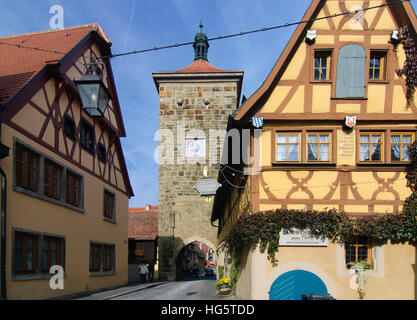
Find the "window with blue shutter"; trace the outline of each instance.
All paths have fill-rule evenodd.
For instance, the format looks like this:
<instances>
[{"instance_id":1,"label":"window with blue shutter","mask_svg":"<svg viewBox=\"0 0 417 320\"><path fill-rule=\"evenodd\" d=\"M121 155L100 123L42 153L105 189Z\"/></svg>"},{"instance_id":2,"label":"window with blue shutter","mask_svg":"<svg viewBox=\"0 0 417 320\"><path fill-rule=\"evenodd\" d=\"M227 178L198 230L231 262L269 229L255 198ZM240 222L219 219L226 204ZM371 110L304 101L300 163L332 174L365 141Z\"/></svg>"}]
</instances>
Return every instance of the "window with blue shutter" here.
<instances>
[{"instance_id":1,"label":"window with blue shutter","mask_svg":"<svg viewBox=\"0 0 417 320\"><path fill-rule=\"evenodd\" d=\"M366 53L364 48L358 45L346 45L339 50L338 61L336 85L336 92L335 94L336 98L356 98L364 97L365 87L365 75Z\"/></svg>"}]
</instances>

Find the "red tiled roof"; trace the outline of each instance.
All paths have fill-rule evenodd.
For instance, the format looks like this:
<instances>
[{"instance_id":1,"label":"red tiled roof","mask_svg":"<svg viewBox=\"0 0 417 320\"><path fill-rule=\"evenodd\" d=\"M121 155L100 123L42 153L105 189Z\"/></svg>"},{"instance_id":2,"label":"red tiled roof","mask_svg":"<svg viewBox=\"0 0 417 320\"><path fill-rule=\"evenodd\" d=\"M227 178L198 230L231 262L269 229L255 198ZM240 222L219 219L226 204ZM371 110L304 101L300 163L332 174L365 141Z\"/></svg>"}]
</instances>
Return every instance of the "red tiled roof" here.
<instances>
[{"instance_id":1,"label":"red tiled roof","mask_svg":"<svg viewBox=\"0 0 417 320\"><path fill-rule=\"evenodd\" d=\"M217 68L213 66L206 60L202 59L197 59L199 60L194 60L188 67L178 70L172 73L222 73L227 72L227 71Z\"/></svg>"},{"instance_id":2,"label":"red tiled roof","mask_svg":"<svg viewBox=\"0 0 417 320\"><path fill-rule=\"evenodd\" d=\"M89 25L79 26L56 30L51 30L19 35L0 37L0 103L5 103L37 73L46 65L48 61L60 60L86 36L90 31L96 30L105 41L110 42L98 24L91 24ZM43 50L36 50L31 48L38 48Z\"/></svg>"},{"instance_id":3,"label":"red tiled roof","mask_svg":"<svg viewBox=\"0 0 417 320\"><path fill-rule=\"evenodd\" d=\"M158 235L158 206L151 206L149 211L144 208L129 208L128 217L128 236L130 239L141 240L155 240Z\"/></svg>"}]
</instances>

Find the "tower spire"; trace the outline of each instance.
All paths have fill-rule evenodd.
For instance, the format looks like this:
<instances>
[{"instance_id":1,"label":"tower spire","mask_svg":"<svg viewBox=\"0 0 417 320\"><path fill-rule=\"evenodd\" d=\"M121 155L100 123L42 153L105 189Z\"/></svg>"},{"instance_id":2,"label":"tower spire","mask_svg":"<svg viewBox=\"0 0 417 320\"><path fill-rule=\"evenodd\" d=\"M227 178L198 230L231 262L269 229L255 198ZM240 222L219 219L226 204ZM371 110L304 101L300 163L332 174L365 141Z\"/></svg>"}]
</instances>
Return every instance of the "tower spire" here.
<instances>
[{"instance_id":1,"label":"tower spire","mask_svg":"<svg viewBox=\"0 0 417 320\"><path fill-rule=\"evenodd\" d=\"M207 34L202 31L203 27L202 21L201 20L199 27L200 27L200 31L196 34L193 45L194 49L195 56L194 60L203 59L207 61L208 61L207 55L209 46Z\"/></svg>"}]
</instances>

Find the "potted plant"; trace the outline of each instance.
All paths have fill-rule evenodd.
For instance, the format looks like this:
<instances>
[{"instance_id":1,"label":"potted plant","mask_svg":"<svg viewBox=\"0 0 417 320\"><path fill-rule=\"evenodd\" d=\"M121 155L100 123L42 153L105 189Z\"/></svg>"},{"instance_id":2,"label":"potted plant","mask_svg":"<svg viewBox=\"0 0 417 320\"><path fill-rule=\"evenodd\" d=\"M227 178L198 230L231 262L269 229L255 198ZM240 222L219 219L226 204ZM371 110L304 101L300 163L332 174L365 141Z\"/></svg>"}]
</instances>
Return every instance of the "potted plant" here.
<instances>
[{"instance_id":1,"label":"potted plant","mask_svg":"<svg viewBox=\"0 0 417 320\"><path fill-rule=\"evenodd\" d=\"M232 289L231 282L230 284L230 279L226 278L223 278L219 280L216 285L217 289L218 290L220 295L226 295L231 293Z\"/></svg>"}]
</instances>

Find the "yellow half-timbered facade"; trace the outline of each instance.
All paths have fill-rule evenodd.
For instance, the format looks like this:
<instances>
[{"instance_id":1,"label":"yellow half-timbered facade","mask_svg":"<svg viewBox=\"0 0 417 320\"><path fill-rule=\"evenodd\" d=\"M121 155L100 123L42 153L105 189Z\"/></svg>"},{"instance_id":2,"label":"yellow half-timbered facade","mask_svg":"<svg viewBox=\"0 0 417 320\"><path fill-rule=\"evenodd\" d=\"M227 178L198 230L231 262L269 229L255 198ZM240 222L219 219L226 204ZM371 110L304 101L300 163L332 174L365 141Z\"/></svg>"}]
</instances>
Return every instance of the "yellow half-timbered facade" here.
<instances>
[{"instance_id":1,"label":"yellow half-timbered facade","mask_svg":"<svg viewBox=\"0 0 417 320\"><path fill-rule=\"evenodd\" d=\"M97 24L83 26L1 38L2 55L1 60L0 85L2 108L1 142L7 150L0 161L5 180L2 186L2 218L5 233L3 250L4 280L3 294L6 299L46 299L126 284L128 279L127 255L128 199L133 195L119 138L126 136L110 62L100 57L109 56L111 43ZM83 77L90 62L98 62L99 76L112 96L102 117L92 117L83 108L75 81Z\"/></svg>"},{"instance_id":2,"label":"yellow half-timbered facade","mask_svg":"<svg viewBox=\"0 0 417 320\"><path fill-rule=\"evenodd\" d=\"M405 78L397 76L396 70L403 67L406 57L403 47L396 40L396 31L406 25L415 38L417 23L415 12L409 2L398 3L388 0L363 1L313 0L302 20L310 22L299 25L274 67L260 88L236 111L231 128L251 128L252 117L263 118L262 133L252 137L251 149L259 165L259 170L246 176L243 184L218 191L214 204L212 219L219 222L219 243L223 243L240 215L279 209L320 210L333 208L351 215L397 214L401 212L404 202L411 192L407 186L406 169L410 161L407 150L416 137L416 124L417 110L415 102L407 103ZM286 299L285 284L287 280L296 292L311 280L324 290L303 293L326 293L338 299L359 299L356 289L351 286L353 275L348 267L351 263L366 261L371 265L366 286L366 299L416 299L416 249L413 244L389 244L374 247L367 239L357 238L354 242L345 244L332 243L308 244L298 242L282 244L277 254L278 265L274 266L259 249L245 251L237 286L237 296L246 299Z\"/></svg>"}]
</instances>

